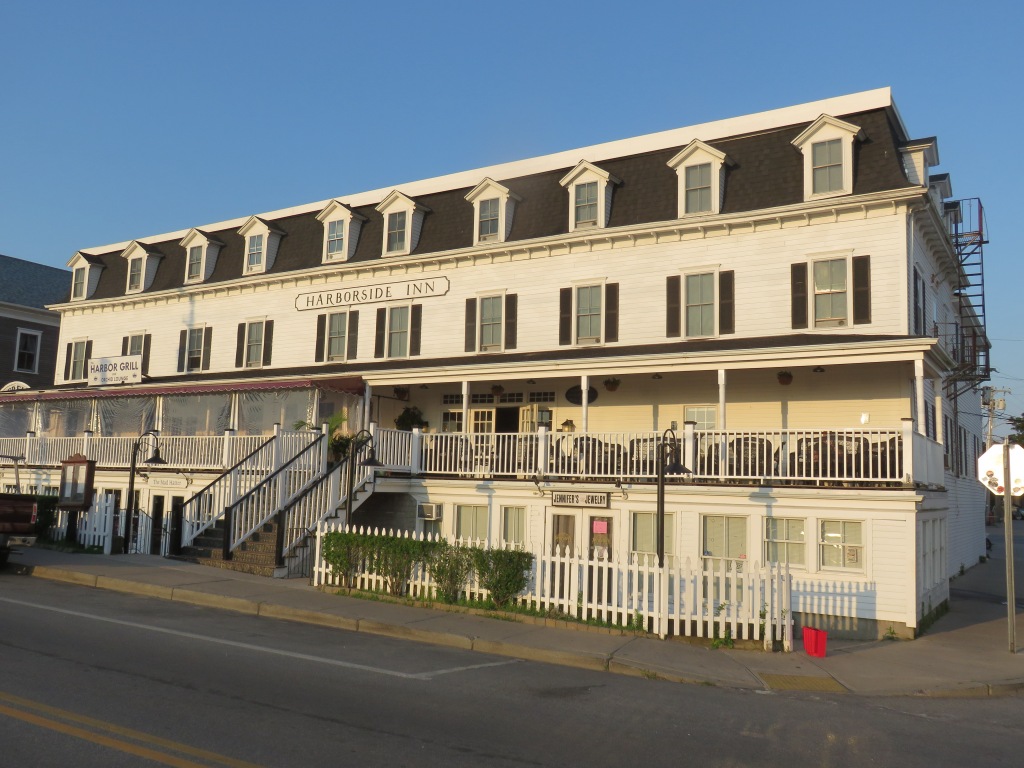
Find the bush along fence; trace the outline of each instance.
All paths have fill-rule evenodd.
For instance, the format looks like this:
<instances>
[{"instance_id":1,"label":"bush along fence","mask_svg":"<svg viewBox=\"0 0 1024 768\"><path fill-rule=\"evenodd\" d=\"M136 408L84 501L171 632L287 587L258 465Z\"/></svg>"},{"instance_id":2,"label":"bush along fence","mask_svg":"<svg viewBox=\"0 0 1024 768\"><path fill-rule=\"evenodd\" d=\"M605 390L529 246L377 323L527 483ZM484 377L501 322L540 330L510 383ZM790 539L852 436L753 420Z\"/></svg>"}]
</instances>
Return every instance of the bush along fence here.
<instances>
[{"instance_id":1,"label":"bush along fence","mask_svg":"<svg viewBox=\"0 0 1024 768\"><path fill-rule=\"evenodd\" d=\"M705 637L718 645L731 645L735 640L759 641L765 649L792 650L791 576L786 565L718 561L717 567L703 560L695 567L689 559L680 563L670 556L661 568L653 555L631 553L625 561L559 547L551 554L488 547L484 542L448 542L436 536L347 526L331 520L318 524L312 577L314 586L348 588L430 601L484 603L499 607L667 636Z\"/></svg>"}]
</instances>

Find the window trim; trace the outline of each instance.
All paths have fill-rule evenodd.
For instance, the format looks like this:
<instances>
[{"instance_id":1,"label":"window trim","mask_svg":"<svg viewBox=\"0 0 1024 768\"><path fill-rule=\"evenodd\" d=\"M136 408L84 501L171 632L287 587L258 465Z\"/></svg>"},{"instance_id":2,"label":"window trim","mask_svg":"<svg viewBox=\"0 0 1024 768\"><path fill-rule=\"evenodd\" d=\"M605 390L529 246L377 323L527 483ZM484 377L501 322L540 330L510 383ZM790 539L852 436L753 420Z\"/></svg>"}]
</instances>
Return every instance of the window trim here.
<instances>
[{"instance_id":1,"label":"window trim","mask_svg":"<svg viewBox=\"0 0 1024 768\"><path fill-rule=\"evenodd\" d=\"M726 168L733 165L733 161L723 152L695 138L666 164L677 173L677 218L708 216L720 214L724 196ZM702 165L710 165L710 206L708 210L694 211L687 211L687 193L686 176L688 170Z\"/></svg>"},{"instance_id":2,"label":"window trim","mask_svg":"<svg viewBox=\"0 0 1024 768\"><path fill-rule=\"evenodd\" d=\"M810 304L810 311L809 318L813 329L846 328L852 326L852 280L850 256L844 256L817 258L810 261L810 277L808 289ZM829 289L819 291L816 276L816 269L819 264L843 263L843 287L841 291L832 288L831 279ZM833 316L826 318L819 318L817 296L831 296L842 294L844 298L843 303L844 313L841 318Z\"/></svg>"},{"instance_id":3,"label":"window trim","mask_svg":"<svg viewBox=\"0 0 1024 768\"><path fill-rule=\"evenodd\" d=\"M807 254L805 260L793 262L790 266L791 276L791 328L815 332L843 332L853 327L863 327L872 325L872 288L870 255L858 253L851 248L831 251ZM846 261L846 316L842 324L828 325L817 325L816 316L814 274L814 265L819 262L841 260Z\"/></svg>"},{"instance_id":4,"label":"window trim","mask_svg":"<svg viewBox=\"0 0 1024 768\"><path fill-rule=\"evenodd\" d=\"M18 327L16 335L16 340L14 351L13 372L35 374L39 373L39 366L43 332L36 330ZM19 366L19 360L21 353L21 345L23 337L35 337L35 350L33 354L33 364L32 368L24 368Z\"/></svg>"},{"instance_id":5,"label":"window trim","mask_svg":"<svg viewBox=\"0 0 1024 768\"><path fill-rule=\"evenodd\" d=\"M265 243L266 239L264 233L259 232L257 233L252 233L246 236L246 245L244 270L246 274L259 273L265 271ZM253 255L258 256L258 261L253 262ZM254 247L258 240L258 249Z\"/></svg>"},{"instance_id":6,"label":"window trim","mask_svg":"<svg viewBox=\"0 0 1024 768\"><path fill-rule=\"evenodd\" d=\"M489 541L489 529L490 517L487 505L481 504L455 504L452 535L455 540L476 542L481 541ZM476 529L480 520L478 516L482 509L483 519L484 534L473 537L469 536L465 537L460 536L460 531L462 519L461 512L466 509L472 509L474 517L473 524L473 528ZM479 534L479 531L474 530L475 533Z\"/></svg>"},{"instance_id":7,"label":"window trim","mask_svg":"<svg viewBox=\"0 0 1024 768\"><path fill-rule=\"evenodd\" d=\"M185 266L183 282L187 285L203 283L212 272L216 264L216 260L223 243L211 237L204 232L193 227L178 244L185 250ZM199 270L197 275L190 275L191 253L196 248L200 248L200 258L198 264Z\"/></svg>"},{"instance_id":8,"label":"window trim","mask_svg":"<svg viewBox=\"0 0 1024 768\"><path fill-rule=\"evenodd\" d=\"M264 367L263 361L266 337L266 317L262 318L245 320L245 329L243 363L243 367L247 369L252 369ZM258 346L254 344L252 336L254 327L260 328ZM251 359L253 349L258 349L258 354L255 355L255 362Z\"/></svg>"},{"instance_id":9,"label":"window trim","mask_svg":"<svg viewBox=\"0 0 1024 768\"><path fill-rule=\"evenodd\" d=\"M203 273L204 249L202 245L191 245L186 250L186 272L185 283L202 281ZM199 257L197 261L193 261L193 253L198 252ZM192 269L194 263L196 267L196 274L192 274Z\"/></svg>"},{"instance_id":10,"label":"window trim","mask_svg":"<svg viewBox=\"0 0 1024 768\"><path fill-rule=\"evenodd\" d=\"M87 365L89 340L85 338L71 340L70 367L69 381L81 381L87 379L88 375ZM81 349L81 359L77 358L77 352ZM80 370L76 376L76 369L80 364Z\"/></svg>"},{"instance_id":11,"label":"window trim","mask_svg":"<svg viewBox=\"0 0 1024 768\"><path fill-rule=\"evenodd\" d=\"M589 281L572 284L572 337L574 346L589 346L600 345L604 343L605 329L605 315L607 303L605 299L605 281L595 282ZM579 301L579 293L580 289L597 289L600 306L599 312L597 313L598 333L597 337L581 337L579 331L580 310Z\"/></svg>"},{"instance_id":12,"label":"window trim","mask_svg":"<svg viewBox=\"0 0 1024 768\"><path fill-rule=\"evenodd\" d=\"M816 527L818 566L819 571L841 573L856 573L867 574L867 550L868 530L867 520L849 520L833 518L817 518ZM855 568L844 565L825 565L823 554L826 547L840 547L843 553L841 559L844 564L848 561L846 547L853 547L860 550L858 564ZM825 523L840 523L843 527L842 537L844 540L838 544L831 544L823 541ZM845 526L849 524L856 524L861 526L861 544L846 544L845 539Z\"/></svg>"},{"instance_id":13,"label":"window trim","mask_svg":"<svg viewBox=\"0 0 1024 768\"><path fill-rule=\"evenodd\" d=\"M145 273L145 260L143 256L136 256L128 259L128 269L127 276L126 293L137 293L142 291L144 283Z\"/></svg>"},{"instance_id":14,"label":"window trim","mask_svg":"<svg viewBox=\"0 0 1024 768\"><path fill-rule=\"evenodd\" d=\"M79 300L85 298L86 292L86 287L88 276L88 266L80 266L74 268L72 274L72 285L71 300ZM81 278L79 281L79 275Z\"/></svg>"},{"instance_id":15,"label":"window trim","mask_svg":"<svg viewBox=\"0 0 1024 768\"><path fill-rule=\"evenodd\" d=\"M350 325L352 313L348 310L326 313L323 354L325 362L344 362L348 360L348 349L351 330ZM331 333L332 327L332 320L336 317L345 317L345 331L341 338L343 340L341 345L342 351L340 356L332 356L331 351L331 341L333 337Z\"/></svg>"},{"instance_id":16,"label":"window trim","mask_svg":"<svg viewBox=\"0 0 1024 768\"><path fill-rule=\"evenodd\" d=\"M785 564L792 568L803 570L808 570L807 543L807 518L797 517L782 517L768 516L763 518L764 524L762 530L762 554L764 563L778 563ZM787 522L787 534L790 522L796 521L803 524L803 539L798 541L790 538L778 539L769 539L769 524L781 521ZM772 560L769 556L769 548L771 544L784 544L787 557L785 561ZM789 550L793 545L798 545L803 548L803 563L793 563L789 557Z\"/></svg>"},{"instance_id":17,"label":"window trim","mask_svg":"<svg viewBox=\"0 0 1024 768\"><path fill-rule=\"evenodd\" d=\"M430 208L417 202L396 189L386 196L384 200L376 206L376 210L383 217L381 253L382 257L392 257L409 255L417 248L424 215L430 212ZM400 213L405 214L405 221L403 230L404 238L401 247L389 247L389 240L392 233L391 224L392 216Z\"/></svg>"},{"instance_id":18,"label":"window trim","mask_svg":"<svg viewBox=\"0 0 1024 768\"><path fill-rule=\"evenodd\" d=\"M523 504L500 505L500 525L498 533L501 544L507 546L511 545L521 547L526 547L526 535L528 528L528 510L527 505ZM506 537L506 533L508 528L508 512L516 509L521 516L521 540L516 540Z\"/></svg>"},{"instance_id":19,"label":"window trim","mask_svg":"<svg viewBox=\"0 0 1024 768\"><path fill-rule=\"evenodd\" d=\"M205 325L188 326L185 330L184 367L182 372L186 373L199 372L203 370L203 359L206 353L206 332L207 326ZM193 351L197 352L198 358L198 364L194 367L190 366L190 358ZM191 345L194 333L197 333L199 341L198 349L194 350Z\"/></svg>"},{"instance_id":20,"label":"window trim","mask_svg":"<svg viewBox=\"0 0 1024 768\"><path fill-rule=\"evenodd\" d=\"M583 160L559 181L560 185L565 188L569 196L568 232L574 232L578 230L607 228L609 222L613 191L615 185L621 184L621 180L593 164ZM577 188L590 183L596 183L596 219L594 223L577 224L576 212Z\"/></svg>"},{"instance_id":21,"label":"window trim","mask_svg":"<svg viewBox=\"0 0 1024 768\"><path fill-rule=\"evenodd\" d=\"M681 303L682 337L687 340L713 338L719 336L719 269L715 267L707 270L696 269L682 273L682 299ZM711 280L712 299L710 305L712 328L710 333L690 333L689 312L690 307L688 285L690 278L709 276ZM698 306L706 306L702 304Z\"/></svg>"},{"instance_id":22,"label":"window trim","mask_svg":"<svg viewBox=\"0 0 1024 768\"><path fill-rule=\"evenodd\" d=\"M353 257L362 225L366 218L355 212L352 208L338 200L333 200L316 216L323 226L323 238L321 260L325 264L346 262ZM340 250L333 253L329 252L332 240L330 230L332 225L341 225L341 234L342 246Z\"/></svg>"},{"instance_id":23,"label":"window trim","mask_svg":"<svg viewBox=\"0 0 1024 768\"><path fill-rule=\"evenodd\" d=\"M742 570L742 565L749 560L750 528L750 516L739 514L700 514L700 534L701 558L702 562L722 560L739 563L741 567L737 570ZM743 554L738 556L718 555L709 554L706 536L707 532L706 521L713 518L726 520L743 520L744 530ZM728 545L729 533L726 526L723 531L724 535L724 540Z\"/></svg>"},{"instance_id":24,"label":"window trim","mask_svg":"<svg viewBox=\"0 0 1024 768\"><path fill-rule=\"evenodd\" d=\"M854 155L853 148L855 140L863 140L864 134L860 127L836 118L823 114L813 122L791 142L803 154L804 184L804 200L809 201L853 194L854 181ZM814 146L829 141L838 139L841 141L842 163L842 183L840 188L819 192L814 192Z\"/></svg>"},{"instance_id":25,"label":"window trim","mask_svg":"<svg viewBox=\"0 0 1024 768\"><path fill-rule=\"evenodd\" d=\"M473 239L474 245L489 245L505 242L511 228L516 203L521 202L521 198L506 187L486 176L478 185L465 196L466 201L473 205ZM497 200L497 232L493 235L481 236L480 229L483 202Z\"/></svg>"},{"instance_id":26,"label":"window trim","mask_svg":"<svg viewBox=\"0 0 1024 768\"><path fill-rule=\"evenodd\" d=\"M477 307L475 329L476 351L489 354L504 352L506 339L506 291L480 293L476 299ZM500 318L497 324L498 343L485 346L483 337L484 333L484 303L487 299L497 301L500 313Z\"/></svg>"}]
</instances>

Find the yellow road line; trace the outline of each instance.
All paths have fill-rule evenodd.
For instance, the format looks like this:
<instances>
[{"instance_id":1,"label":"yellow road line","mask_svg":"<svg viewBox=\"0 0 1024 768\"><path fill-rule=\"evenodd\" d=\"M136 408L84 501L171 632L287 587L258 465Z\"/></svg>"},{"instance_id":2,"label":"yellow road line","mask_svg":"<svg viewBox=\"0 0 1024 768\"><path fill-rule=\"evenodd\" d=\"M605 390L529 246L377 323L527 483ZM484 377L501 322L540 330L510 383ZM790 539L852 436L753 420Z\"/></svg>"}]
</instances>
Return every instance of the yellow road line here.
<instances>
[{"instance_id":1,"label":"yellow road line","mask_svg":"<svg viewBox=\"0 0 1024 768\"><path fill-rule=\"evenodd\" d=\"M29 709L64 720L168 750L204 760L205 764L214 763L235 768L262 768L258 765L111 723L57 708L0 691L0 700L23 709ZM115 738L0 704L0 713L27 722L72 736L180 768L202 768L203 764L193 762Z\"/></svg>"}]
</instances>

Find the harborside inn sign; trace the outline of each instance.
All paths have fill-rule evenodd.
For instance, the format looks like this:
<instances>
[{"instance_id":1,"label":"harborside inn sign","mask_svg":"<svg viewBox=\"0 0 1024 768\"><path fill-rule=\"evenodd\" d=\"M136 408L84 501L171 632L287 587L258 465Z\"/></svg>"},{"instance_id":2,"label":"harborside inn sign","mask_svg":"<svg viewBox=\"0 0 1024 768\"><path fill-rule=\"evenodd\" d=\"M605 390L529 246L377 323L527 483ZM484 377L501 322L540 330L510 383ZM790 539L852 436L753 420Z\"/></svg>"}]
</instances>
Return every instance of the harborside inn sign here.
<instances>
[{"instance_id":1,"label":"harborside inn sign","mask_svg":"<svg viewBox=\"0 0 1024 768\"><path fill-rule=\"evenodd\" d=\"M295 307L297 311L314 310L322 310L327 308L416 299L446 295L449 289L449 281L447 277L433 277L431 278L334 289L330 290L298 294L295 301Z\"/></svg>"}]
</instances>

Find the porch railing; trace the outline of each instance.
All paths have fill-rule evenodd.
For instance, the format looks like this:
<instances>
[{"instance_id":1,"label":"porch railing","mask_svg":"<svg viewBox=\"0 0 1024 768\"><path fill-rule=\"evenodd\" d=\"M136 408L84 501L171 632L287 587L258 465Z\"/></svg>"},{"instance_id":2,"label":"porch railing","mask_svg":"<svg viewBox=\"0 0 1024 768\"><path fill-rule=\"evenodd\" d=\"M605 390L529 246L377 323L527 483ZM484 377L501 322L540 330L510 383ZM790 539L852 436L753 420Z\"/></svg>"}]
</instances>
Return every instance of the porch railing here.
<instances>
[{"instance_id":1,"label":"porch railing","mask_svg":"<svg viewBox=\"0 0 1024 768\"><path fill-rule=\"evenodd\" d=\"M938 485L943 483L942 446L912 430L909 421L900 428L882 429L848 428L757 430L697 430L688 425L669 446L660 432L527 433L491 434L448 433L434 434L383 429L375 430L375 447L386 468L427 475L489 477L513 477L651 481L657 477L657 453L661 445L667 461L682 463L690 472L690 479L701 481L753 481L774 480L822 484L901 484L912 481Z\"/></svg>"}]
</instances>

